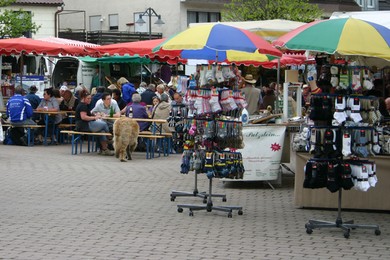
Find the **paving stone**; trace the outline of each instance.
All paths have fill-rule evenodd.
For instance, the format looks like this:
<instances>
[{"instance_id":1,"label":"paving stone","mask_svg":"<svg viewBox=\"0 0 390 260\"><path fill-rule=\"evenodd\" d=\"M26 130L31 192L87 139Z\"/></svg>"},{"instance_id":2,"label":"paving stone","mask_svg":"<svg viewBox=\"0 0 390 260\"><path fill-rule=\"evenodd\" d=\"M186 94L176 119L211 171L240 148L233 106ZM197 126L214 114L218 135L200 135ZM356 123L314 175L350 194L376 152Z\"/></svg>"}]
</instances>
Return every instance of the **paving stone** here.
<instances>
[{"instance_id":1,"label":"paving stone","mask_svg":"<svg viewBox=\"0 0 390 260\"><path fill-rule=\"evenodd\" d=\"M174 202L170 201L170 192L175 189L192 192L194 188L194 174L180 175L180 154L146 160L143 153L135 153L133 161L122 163L115 158L85 153L76 156L70 155L70 145L24 147L0 145L0 213L2 223L0 231L0 258L9 259L194 259L377 259L390 259L390 224L388 212L343 212L343 219L354 219L357 224L378 223L383 233L377 237L372 230L351 230L350 239L345 239L340 229L315 229L311 235L306 234L305 225L309 219L320 219L334 221L337 215L336 211L313 209L296 209L293 203L294 176L284 174L282 187L273 190L263 183L223 183L219 180L213 180L213 192L227 195L227 202L222 202L221 198L213 198L213 205L238 205L243 207L244 214L240 216L233 212L233 218L228 218L225 212L195 211L193 217L188 216L188 208L181 215L177 211L177 204L191 204L204 205L199 197L177 197ZM202 174L198 174L198 187L199 191L207 191L209 180Z\"/></svg>"}]
</instances>

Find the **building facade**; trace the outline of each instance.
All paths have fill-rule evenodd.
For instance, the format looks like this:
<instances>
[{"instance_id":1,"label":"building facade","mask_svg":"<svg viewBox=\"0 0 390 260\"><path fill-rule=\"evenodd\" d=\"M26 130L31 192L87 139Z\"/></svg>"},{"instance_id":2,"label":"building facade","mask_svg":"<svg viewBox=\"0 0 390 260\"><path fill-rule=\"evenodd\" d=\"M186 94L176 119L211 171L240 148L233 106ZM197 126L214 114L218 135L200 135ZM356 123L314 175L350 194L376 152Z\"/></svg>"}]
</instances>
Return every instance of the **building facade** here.
<instances>
[{"instance_id":1,"label":"building facade","mask_svg":"<svg viewBox=\"0 0 390 260\"><path fill-rule=\"evenodd\" d=\"M64 4L62 0L16 0L16 2L10 6L4 8L16 11L20 9L33 14L32 21L33 22L40 26L40 28L36 34L26 35L27 37L36 38L43 38L55 35L56 31L56 27L57 19L56 21L57 14L62 8Z\"/></svg>"}]
</instances>

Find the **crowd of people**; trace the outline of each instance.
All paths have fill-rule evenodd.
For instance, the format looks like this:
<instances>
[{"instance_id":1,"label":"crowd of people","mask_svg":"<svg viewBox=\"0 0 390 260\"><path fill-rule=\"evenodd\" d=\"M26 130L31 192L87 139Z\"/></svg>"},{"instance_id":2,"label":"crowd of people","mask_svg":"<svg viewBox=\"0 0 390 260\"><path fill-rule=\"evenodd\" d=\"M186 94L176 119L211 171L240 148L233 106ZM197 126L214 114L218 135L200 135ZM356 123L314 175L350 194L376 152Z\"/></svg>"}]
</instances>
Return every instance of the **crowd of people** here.
<instances>
[{"instance_id":1,"label":"crowd of people","mask_svg":"<svg viewBox=\"0 0 390 260\"><path fill-rule=\"evenodd\" d=\"M53 142L57 142L54 129L61 123L69 124L70 122L68 115L74 114L75 130L79 131L112 133L114 120L105 120L106 117L119 117L123 115L135 118L143 118L166 119L170 116L171 104L183 104L183 98L181 94L169 91L169 87L163 84L158 85L142 82L137 87L122 76L116 83L108 86L96 86L89 91L86 87L80 85L72 91L65 83L59 88L50 88L44 89L43 98L40 98L36 93L38 89L36 86L30 86L28 94L24 93L24 89L20 86L15 88L15 95L8 100L6 113L10 123L14 125L24 125L45 124L43 112L58 112L63 111L68 113L54 113L49 115L49 132ZM105 155L113 155L112 139L104 136L99 138L100 148L100 154ZM141 132L149 129L151 123L145 122L139 122ZM35 144L42 143L43 133L37 131ZM169 127L167 123L162 126L162 132L171 132L174 130Z\"/></svg>"}]
</instances>

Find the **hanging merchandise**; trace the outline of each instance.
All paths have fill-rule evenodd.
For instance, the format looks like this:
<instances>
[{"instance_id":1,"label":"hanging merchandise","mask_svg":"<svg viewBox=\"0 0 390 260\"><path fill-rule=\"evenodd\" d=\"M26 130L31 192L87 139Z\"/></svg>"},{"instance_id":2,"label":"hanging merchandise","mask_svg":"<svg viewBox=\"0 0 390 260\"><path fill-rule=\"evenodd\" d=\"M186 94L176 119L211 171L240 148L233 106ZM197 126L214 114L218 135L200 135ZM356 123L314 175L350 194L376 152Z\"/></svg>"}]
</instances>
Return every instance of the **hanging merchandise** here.
<instances>
[{"instance_id":1,"label":"hanging merchandise","mask_svg":"<svg viewBox=\"0 0 390 260\"><path fill-rule=\"evenodd\" d=\"M220 104L219 101L219 95L217 90L215 89L217 88L212 88L211 91L211 97L209 101L211 108L211 112L213 113L217 113L221 112L222 109Z\"/></svg>"},{"instance_id":2,"label":"hanging merchandise","mask_svg":"<svg viewBox=\"0 0 390 260\"><path fill-rule=\"evenodd\" d=\"M356 123L357 123L363 120L360 114L360 99L357 97L350 97L348 100L349 107L350 109L350 113L349 117Z\"/></svg>"},{"instance_id":3,"label":"hanging merchandise","mask_svg":"<svg viewBox=\"0 0 390 260\"><path fill-rule=\"evenodd\" d=\"M347 118L346 111L345 113L346 105L346 98L342 96L337 96L335 99L335 111L333 115L334 119L336 119L337 123L340 124L344 122Z\"/></svg>"},{"instance_id":4,"label":"hanging merchandise","mask_svg":"<svg viewBox=\"0 0 390 260\"><path fill-rule=\"evenodd\" d=\"M337 88L339 85L338 71L338 67L336 66L331 66L330 70L331 74L331 81L330 79L331 85L335 88Z\"/></svg>"},{"instance_id":5,"label":"hanging merchandise","mask_svg":"<svg viewBox=\"0 0 390 260\"><path fill-rule=\"evenodd\" d=\"M345 90L349 88L350 84L349 83L349 76L347 67L343 67L340 71L339 80L339 86L343 89Z\"/></svg>"},{"instance_id":6,"label":"hanging merchandise","mask_svg":"<svg viewBox=\"0 0 390 260\"><path fill-rule=\"evenodd\" d=\"M244 126L248 124L249 120L249 114L247 110L245 109L247 108L243 108L241 112L241 115L240 120Z\"/></svg>"},{"instance_id":7,"label":"hanging merchandise","mask_svg":"<svg viewBox=\"0 0 390 260\"><path fill-rule=\"evenodd\" d=\"M217 66L215 73L215 77L217 82L220 83L224 82L225 80L225 79L223 75L222 68L221 66Z\"/></svg>"},{"instance_id":8,"label":"hanging merchandise","mask_svg":"<svg viewBox=\"0 0 390 260\"><path fill-rule=\"evenodd\" d=\"M373 87L374 86L372 82L372 76L369 70L369 69L365 68L367 69L363 69L363 88L366 90L371 90Z\"/></svg>"},{"instance_id":9,"label":"hanging merchandise","mask_svg":"<svg viewBox=\"0 0 390 260\"><path fill-rule=\"evenodd\" d=\"M353 68L352 75L352 88L354 93L360 93L362 92L361 75L361 70L358 68Z\"/></svg>"}]
</instances>

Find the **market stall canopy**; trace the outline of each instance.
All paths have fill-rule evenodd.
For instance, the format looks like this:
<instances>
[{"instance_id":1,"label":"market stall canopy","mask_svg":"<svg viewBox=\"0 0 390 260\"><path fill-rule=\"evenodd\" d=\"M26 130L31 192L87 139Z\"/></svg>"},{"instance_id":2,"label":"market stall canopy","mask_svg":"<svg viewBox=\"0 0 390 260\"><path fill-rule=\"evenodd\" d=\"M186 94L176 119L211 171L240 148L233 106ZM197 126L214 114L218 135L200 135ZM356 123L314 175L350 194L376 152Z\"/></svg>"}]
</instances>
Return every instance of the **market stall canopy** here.
<instances>
[{"instance_id":1,"label":"market stall canopy","mask_svg":"<svg viewBox=\"0 0 390 260\"><path fill-rule=\"evenodd\" d=\"M86 57L82 57L79 59L85 62L96 63L130 63L145 64L154 63L150 59L145 57L141 57L137 55L133 56L125 55L123 56L115 56L101 57L99 58L87 56Z\"/></svg>"},{"instance_id":2,"label":"market stall canopy","mask_svg":"<svg viewBox=\"0 0 390 260\"><path fill-rule=\"evenodd\" d=\"M166 62L172 64L172 63L183 62L183 60L178 60L179 52L173 52L169 55L163 55L159 56L157 53L153 53L153 49L160 45L160 44L166 40L164 37L163 39L147 40L143 41L129 42L113 44L100 46L89 48L86 50L91 53L92 56L118 55L127 55L131 56L138 55L143 57L147 57L153 60L156 60L160 62Z\"/></svg>"},{"instance_id":3,"label":"market stall canopy","mask_svg":"<svg viewBox=\"0 0 390 260\"><path fill-rule=\"evenodd\" d=\"M193 27L183 31L161 43L158 47L154 49L157 55L162 56L169 56L180 51L180 58L185 59L202 59L210 61L223 62L233 62L237 60L249 60L248 56L252 56L256 62L265 62L282 56L282 52L275 48L269 43L257 35L249 31L235 27L217 23L218 24L212 24Z\"/></svg>"},{"instance_id":4,"label":"market stall canopy","mask_svg":"<svg viewBox=\"0 0 390 260\"><path fill-rule=\"evenodd\" d=\"M79 41L75 40L67 39L56 37L47 37L45 38L36 39L38 40L46 42L61 44L73 46L82 47L97 47L101 45L93 44L93 43Z\"/></svg>"},{"instance_id":5,"label":"market stall canopy","mask_svg":"<svg viewBox=\"0 0 390 260\"><path fill-rule=\"evenodd\" d=\"M390 29L378 24L354 18L341 18L336 19L316 21L302 26L284 35L272 43L273 45L280 48L292 50L303 50L320 53L335 54L345 56L359 56L381 58L379 59L390 60Z\"/></svg>"},{"instance_id":6,"label":"market stall canopy","mask_svg":"<svg viewBox=\"0 0 390 260\"><path fill-rule=\"evenodd\" d=\"M9 39L0 39L0 54L7 55L12 55L27 54L31 53L37 55L46 55L53 56L62 55L83 56L88 55L84 48L80 47L61 44L45 42L39 40L35 40L30 38L11 38Z\"/></svg>"},{"instance_id":7,"label":"market stall canopy","mask_svg":"<svg viewBox=\"0 0 390 260\"><path fill-rule=\"evenodd\" d=\"M232 26L250 31L260 36L267 41L271 41L275 40L286 33L295 29L305 24L305 23L287 20L279 19L275 19L273 20L250 21L234 22L218 22L221 24ZM215 23L191 23L189 26L190 28L203 25L212 24L217 24Z\"/></svg>"}]
</instances>

